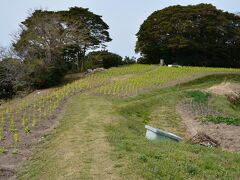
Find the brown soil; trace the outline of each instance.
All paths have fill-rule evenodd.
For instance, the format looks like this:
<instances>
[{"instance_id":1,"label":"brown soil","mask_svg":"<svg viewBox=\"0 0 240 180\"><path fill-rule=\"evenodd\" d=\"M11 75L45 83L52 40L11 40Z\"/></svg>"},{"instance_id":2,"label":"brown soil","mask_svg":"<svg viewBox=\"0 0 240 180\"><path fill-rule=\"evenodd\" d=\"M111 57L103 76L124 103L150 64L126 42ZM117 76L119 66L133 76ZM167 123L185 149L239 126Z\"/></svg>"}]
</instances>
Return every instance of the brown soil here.
<instances>
[{"instance_id":1,"label":"brown soil","mask_svg":"<svg viewBox=\"0 0 240 180\"><path fill-rule=\"evenodd\" d=\"M24 161L28 160L30 158L31 154L32 151L36 144L41 143L44 141L46 135L48 134L57 126L59 117L64 113L60 111L63 109L64 102L63 102L56 111L54 115L48 119L42 120L40 121L45 121L44 123L42 122L38 122L35 128L28 134L24 133L23 131L19 131L19 137L21 138L20 141L17 146L17 152L15 155L13 152L13 146L12 148L13 142L13 137L12 133L5 133L4 137L4 141L1 142L1 145L5 147L6 151L5 153L1 154L0 155L0 180L12 179L16 179L15 175L15 171L19 168L20 168ZM21 123L17 121L15 125L17 129L21 129Z\"/></svg>"},{"instance_id":2,"label":"brown soil","mask_svg":"<svg viewBox=\"0 0 240 180\"><path fill-rule=\"evenodd\" d=\"M187 127L187 131L189 138L190 139L198 133L201 132L207 135L213 139L220 143L220 147L225 150L234 151L240 151L240 127L231 125L222 124L204 123L200 122L196 120L196 115L190 111L188 107L187 107L183 104L179 104L176 109L182 120L186 126Z\"/></svg>"},{"instance_id":3,"label":"brown soil","mask_svg":"<svg viewBox=\"0 0 240 180\"><path fill-rule=\"evenodd\" d=\"M215 85L207 89L207 91L215 94L222 95L230 95L238 93L240 93L240 84L228 82L225 82L218 85Z\"/></svg>"}]
</instances>

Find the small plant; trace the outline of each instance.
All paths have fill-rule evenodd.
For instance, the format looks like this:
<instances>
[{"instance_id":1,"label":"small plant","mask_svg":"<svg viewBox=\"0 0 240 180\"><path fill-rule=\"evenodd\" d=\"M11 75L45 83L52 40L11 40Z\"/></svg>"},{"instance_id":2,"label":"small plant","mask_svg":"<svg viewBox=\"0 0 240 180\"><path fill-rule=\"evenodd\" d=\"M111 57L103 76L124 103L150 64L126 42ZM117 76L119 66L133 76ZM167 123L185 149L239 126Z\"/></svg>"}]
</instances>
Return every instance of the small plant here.
<instances>
[{"instance_id":1,"label":"small plant","mask_svg":"<svg viewBox=\"0 0 240 180\"><path fill-rule=\"evenodd\" d=\"M27 124L27 119L24 118L24 120L23 118L21 124L24 128Z\"/></svg>"},{"instance_id":2,"label":"small plant","mask_svg":"<svg viewBox=\"0 0 240 180\"><path fill-rule=\"evenodd\" d=\"M148 157L144 154L140 154L139 156L139 160L141 160L143 162L147 162L148 161Z\"/></svg>"},{"instance_id":3,"label":"small plant","mask_svg":"<svg viewBox=\"0 0 240 180\"><path fill-rule=\"evenodd\" d=\"M0 128L0 141L3 140L3 130L4 129Z\"/></svg>"},{"instance_id":4,"label":"small plant","mask_svg":"<svg viewBox=\"0 0 240 180\"><path fill-rule=\"evenodd\" d=\"M31 132L31 130L27 125L24 129L24 132L27 134Z\"/></svg>"},{"instance_id":5,"label":"small plant","mask_svg":"<svg viewBox=\"0 0 240 180\"><path fill-rule=\"evenodd\" d=\"M18 152L18 150L15 146L12 151L12 154L17 154Z\"/></svg>"},{"instance_id":6,"label":"small plant","mask_svg":"<svg viewBox=\"0 0 240 180\"><path fill-rule=\"evenodd\" d=\"M6 153L6 151L5 147L1 146L0 147L0 154Z\"/></svg>"},{"instance_id":7,"label":"small plant","mask_svg":"<svg viewBox=\"0 0 240 180\"><path fill-rule=\"evenodd\" d=\"M19 141L19 136L17 130L14 134L14 143L18 143Z\"/></svg>"},{"instance_id":8,"label":"small plant","mask_svg":"<svg viewBox=\"0 0 240 180\"><path fill-rule=\"evenodd\" d=\"M33 128L36 127L36 117L34 115L32 122L32 126Z\"/></svg>"},{"instance_id":9,"label":"small plant","mask_svg":"<svg viewBox=\"0 0 240 180\"><path fill-rule=\"evenodd\" d=\"M10 132L14 133L16 131L14 118L12 116L10 123Z\"/></svg>"}]
</instances>

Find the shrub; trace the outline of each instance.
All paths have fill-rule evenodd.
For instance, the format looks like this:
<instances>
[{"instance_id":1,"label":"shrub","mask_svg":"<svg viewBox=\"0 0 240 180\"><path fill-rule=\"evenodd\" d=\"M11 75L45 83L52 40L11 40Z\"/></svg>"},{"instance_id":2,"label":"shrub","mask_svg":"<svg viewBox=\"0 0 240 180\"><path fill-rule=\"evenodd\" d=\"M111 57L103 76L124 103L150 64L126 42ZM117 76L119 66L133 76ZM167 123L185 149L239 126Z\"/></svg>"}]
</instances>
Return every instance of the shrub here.
<instances>
[{"instance_id":1,"label":"shrub","mask_svg":"<svg viewBox=\"0 0 240 180\"><path fill-rule=\"evenodd\" d=\"M113 53L106 51L94 51L96 52L91 52L86 56L85 60L85 64L87 68L91 68L92 69L100 67L108 68L113 67L117 67L123 64L122 57L114 53Z\"/></svg>"},{"instance_id":2,"label":"shrub","mask_svg":"<svg viewBox=\"0 0 240 180\"><path fill-rule=\"evenodd\" d=\"M10 98L15 95L18 91L23 91L28 85L27 81L24 80L25 72L25 67L21 60L15 59L8 58L10 59L5 59L2 61L0 61L0 99L6 99Z\"/></svg>"},{"instance_id":3,"label":"shrub","mask_svg":"<svg viewBox=\"0 0 240 180\"><path fill-rule=\"evenodd\" d=\"M103 67L107 69L111 67L117 67L121 65L123 65L122 58L122 57L118 55L113 53L109 53L109 54L103 57Z\"/></svg>"},{"instance_id":4,"label":"shrub","mask_svg":"<svg viewBox=\"0 0 240 180\"><path fill-rule=\"evenodd\" d=\"M32 87L35 88L46 88L59 84L62 80L66 73L67 68L64 64L64 62L59 61L55 61L50 64L51 65L45 66L44 63L43 64L42 60L34 60L34 63L32 63L32 62L27 65L28 67L28 73L26 77L31 84Z\"/></svg>"}]
</instances>

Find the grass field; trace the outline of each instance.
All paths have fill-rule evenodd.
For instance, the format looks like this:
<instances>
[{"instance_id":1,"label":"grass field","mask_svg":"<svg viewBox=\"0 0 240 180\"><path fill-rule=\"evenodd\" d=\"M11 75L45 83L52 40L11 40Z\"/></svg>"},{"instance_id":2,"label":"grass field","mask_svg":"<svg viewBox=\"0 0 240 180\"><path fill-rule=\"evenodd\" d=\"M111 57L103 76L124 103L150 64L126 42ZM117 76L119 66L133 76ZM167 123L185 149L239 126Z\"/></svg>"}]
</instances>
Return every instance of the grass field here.
<instances>
[{"instance_id":1,"label":"grass field","mask_svg":"<svg viewBox=\"0 0 240 180\"><path fill-rule=\"evenodd\" d=\"M225 152L219 149L212 149L191 145L185 142L178 144L166 141L158 143L145 140L145 132L144 125L148 124L175 133L180 136L187 137L186 129L175 110L177 104L188 95L189 90L195 90L206 88L224 81L240 81L239 75L225 75L240 72L238 69L207 68L189 67L173 68L145 65L134 65L115 68L102 72L88 75L81 79L57 88L29 96L20 100L3 104L0 108L1 124L0 142L2 149L11 149L8 154L20 149L22 137L33 135L36 128L47 122L57 112L62 108L64 113L60 119L60 123L57 127L34 151L32 158L18 173L19 179L69 179L105 179L109 177L113 179L173 179L177 177L181 179L238 179L240 175L240 157L238 153ZM182 83L211 74L218 74L180 85ZM239 116L238 112L226 107L231 115ZM19 108L14 109L15 105Z\"/></svg>"},{"instance_id":2,"label":"grass field","mask_svg":"<svg viewBox=\"0 0 240 180\"><path fill-rule=\"evenodd\" d=\"M184 126L175 111L176 104L183 98L189 89L204 88L214 84L219 83L227 79L232 80L235 76L213 76L179 86L155 91L153 92L123 99L108 97L103 97L88 95L80 95L70 100L66 105L66 111L56 131L48 138L47 142L42 145L36 150L32 159L19 174L19 179L48 179L49 175L53 179L107 179L167 179L181 179L238 179L240 176L240 155L236 153L225 152L219 149L211 149L204 147L191 145L185 142L179 144L166 141L158 142L150 142L145 139L145 131L144 126L146 123L175 133L186 138L186 130Z\"/></svg>"}]
</instances>

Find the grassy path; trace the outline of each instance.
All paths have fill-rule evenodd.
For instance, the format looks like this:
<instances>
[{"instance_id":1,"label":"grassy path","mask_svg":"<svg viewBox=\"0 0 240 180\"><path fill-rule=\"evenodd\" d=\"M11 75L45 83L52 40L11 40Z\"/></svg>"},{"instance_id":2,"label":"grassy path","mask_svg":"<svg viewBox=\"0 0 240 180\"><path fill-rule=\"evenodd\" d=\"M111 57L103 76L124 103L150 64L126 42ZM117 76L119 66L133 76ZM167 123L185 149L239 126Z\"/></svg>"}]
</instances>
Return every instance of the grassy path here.
<instances>
[{"instance_id":1,"label":"grassy path","mask_svg":"<svg viewBox=\"0 0 240 180\"><path fill-rule=\"evenodd\" d=\"M110 154L111 148L106 139L106 135L104 129L106 124L113 123L115 116L113 116L113 110L110 102L103 98L97 97L91 97L82 95L72 98L66 105L66 110L64 115L60 122L60 124L56 131L49 138L34 154L35 154L28 164L24 171L20 173L20 179L96 179L119 179L114 164L110 158Z\"/></svg>"}]
</instances>

